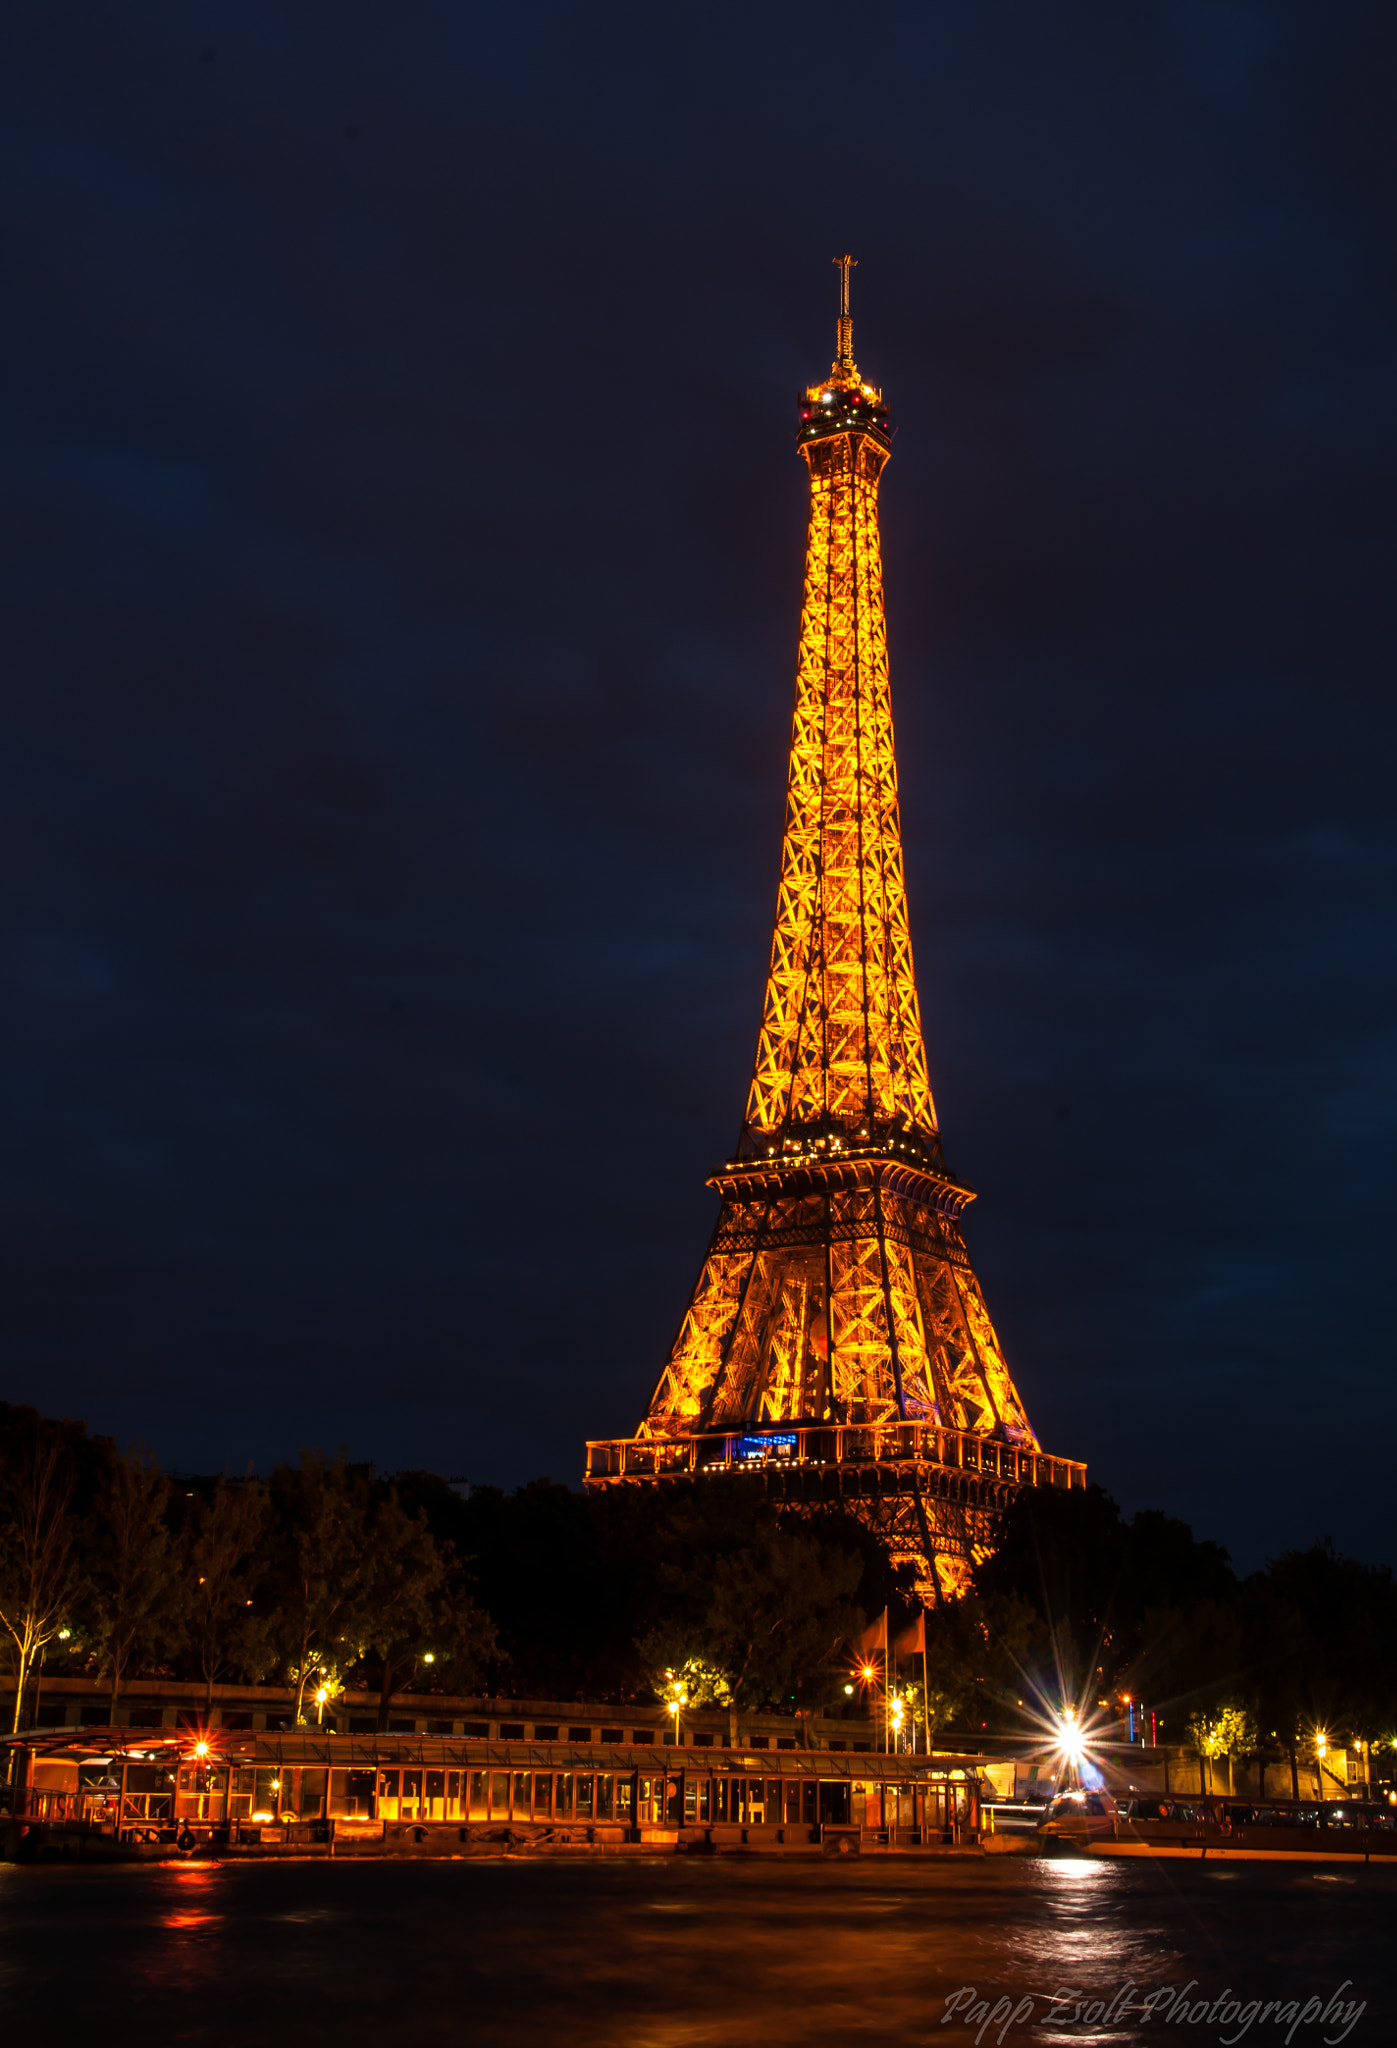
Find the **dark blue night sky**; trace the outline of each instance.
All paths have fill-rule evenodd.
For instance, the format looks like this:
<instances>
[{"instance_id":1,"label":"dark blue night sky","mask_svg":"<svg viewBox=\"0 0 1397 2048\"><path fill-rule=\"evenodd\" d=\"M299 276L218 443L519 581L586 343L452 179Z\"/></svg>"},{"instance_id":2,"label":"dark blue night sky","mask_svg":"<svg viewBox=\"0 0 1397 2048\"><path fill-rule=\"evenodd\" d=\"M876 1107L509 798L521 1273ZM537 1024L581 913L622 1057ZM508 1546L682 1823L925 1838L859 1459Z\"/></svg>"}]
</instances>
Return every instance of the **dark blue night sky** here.
<instances>
[{"instance_id":1,"label":"dark blue night sky","mask_svg":"<svg viewBox=\"0 0 1397 2048\"><path fill-rule=\"evenodd\" d=\"M754 1041L775 884L805 525L792 396L832 353L837 252L853 248L856 352L899 427L882 505L913 936L949 1162L980 1193L970 1249L1040 1436L1120 1497L1184 1515L1247 1566L1318 1536L1390 1560L1397 870L1393 707L1397 294L1394 13L1382 4L728 6L136 5L17 6L4 28L5 422L3 1366L0 1390L205 1471L345 1442L352 1455L501 1482L580 1476L582 1438L634 1427L688 1294L716 1207L703 1177L735 1137Z\"/></svg>"}]
</instances>

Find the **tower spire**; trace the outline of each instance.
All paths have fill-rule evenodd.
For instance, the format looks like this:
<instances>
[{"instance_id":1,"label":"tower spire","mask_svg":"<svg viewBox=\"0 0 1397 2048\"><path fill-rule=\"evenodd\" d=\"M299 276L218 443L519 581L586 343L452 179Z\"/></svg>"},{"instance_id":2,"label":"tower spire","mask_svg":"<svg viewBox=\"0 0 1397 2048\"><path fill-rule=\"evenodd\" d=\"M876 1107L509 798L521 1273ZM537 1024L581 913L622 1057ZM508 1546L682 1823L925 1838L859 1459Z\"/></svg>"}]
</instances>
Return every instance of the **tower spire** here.
<instances>
[{"instance_id":1,"label":"tower spire","mask_svg":"<svg viewBox=\"0 0 1397 2048\"><path fill-rule=\"evenodd\" d=\"M850 271L858 262L850 253L831 260L840 269L840 313L837 325L837 351L831 374L842 382L859 380L852 352L852 319L850 313Z\"/></svg>"},{"instance_id":2,"label":"tower spire","mask_svg":"<svg viewBox=\"0 0 1397 2048\"><path fill-rule=\"evenodd\" d=\"M911 1561L926 1597L963 1588L1012 1491L1023 1484L1085 1485L1085 1467L1041 1454L969 1261L959 1222L973 1195L947 1174L931 1092L912 955L900 825L878 519L878 485L893 444L883 397L853 366L848 254L840 258L839 356L829 379L802 391L797 445L809 475L810 507L785 818L773 937L750 1087L736 1152L708 1181L722 1199L714 1237L637 1437L588 1447L589 1486L756 1465L792 1511L835 1501L874 1527L895 1559Z\"/></svg>"}]
</instances>

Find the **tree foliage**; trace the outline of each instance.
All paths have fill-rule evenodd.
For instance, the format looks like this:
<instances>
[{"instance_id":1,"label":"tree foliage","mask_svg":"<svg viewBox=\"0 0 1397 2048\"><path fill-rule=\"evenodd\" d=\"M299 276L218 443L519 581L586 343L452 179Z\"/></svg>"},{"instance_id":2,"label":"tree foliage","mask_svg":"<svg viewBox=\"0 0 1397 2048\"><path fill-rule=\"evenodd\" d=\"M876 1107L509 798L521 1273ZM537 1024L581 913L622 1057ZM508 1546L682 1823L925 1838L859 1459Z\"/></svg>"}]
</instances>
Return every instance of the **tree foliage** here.
<instances>
[{"instance_id":1,"label":"tree foliage","mask_svg":"<svg viewBox=\"0 0 1397 2048\"><path fill-rule=\"evenodd\" d=\"M332 1462L315 1449L303 1450L299 1466L281 1465L274 1471L270 1485L275 1545L267 1589L275 1644L296 1688L295 1713L301 1720L308 1683L345 1660L347 1644L353 1654L368 1630L371 1616L370 1587L373 1560L370 1533L377 1492L370 1468L350 1466L343 1448Z\"/></svg>"},{"instance_id":2,"label":"tree foliage","mask_svg":"<svg viewBox=\"0 0 1397 2048\"><path fill-rule=\"evenodd\" d=\"M812 1692L827 1691L841 1646L863 1626L864 1614L854 1601L864 1572L861 1557L818 1526L781 1518L762 1500L752 1501L749 1488L715 1483L685 1492L671 1504L664 1528L665 1551L657 1557L659 1617L635 1645L652 1685L678 1666L710 1671L709 1690L740 1708L807 1702Z\"/></svg>"},{"instance_id":3,"label":"tree foliage","mask_svg":"<svg viewBox=\"0 0 1397 2048\"><path fill-rule=\"evenodd\" d=\"M392 1693L427 1668L432 1682L439 1684L449 1671L453 1690L467 1691L496 1643L494 1625L472 1598L468 1580L451 1540L434 1537L424 1508L410 1513L393 1488L378 1502L368 1534L369 1571L365 1641L380 1666L378 1728L387 1728Z\"/></svg>"},{"instance_id":4,"label":"tree foliage","mask_svg":"<svg viewBox=\"0 0 1397 2048\"><path fill-rule=\"evenodd\" d=\"M150 1453L134 1448L125 1456L110 1456L100 1483L82 1545L86 1560L84 1599L99 1674L108 1677L114 1709L129 1666L177 1652L184 1635L190 1595L169 1520L171 1488Z\"/></svg>"},{"instance_id":5,"label":"tree foliage","mask_svg":"<svg viewBox=\"0 0 1397 2048\"><path fill-rule=\"evenodd\" d=\"M150 1456L0 1403L0 1646L17 1672L16 1726L39 1659L107 1677L114 1704L133 1675L200 1676L207 1702L227 1679L275 1678L295 1688L298 1717L313 1719L309 1694L352 1686L376 1692L381 1727L401 1690L557 1699L649 1700L810 1713L844 1703L851 1638L887 1607L894 1634L916 1612L911 1587L864 1524L835 1510L791 1516L742 1475L582 1494L541 1479L510 1493L480 1487L468 1498L426 1471L383 1476L309 1449L270 1479L168 1481ZM1110 1496L1095 1488L1026 1490L1008 1509L999 1550L979 1563L970 1593L927 1613L925 1669L917 1656L902 1670L937 1735L1042 1731L1047 1713L1124 1697L1147 1701L1163 1739L1233 1757L1253 1745L1318 1755L1327 1740L1390 1738L1397 1687L1397 1586L1390 1571L1339 1556L1327 1542L1288 1553L1239 1583L1224 1552L1157 1510L1125 1517Z\"/></svg>"},{"instance_id":6,"label":"tree foliage","mask_svg":"<svg viewBox=\"0 0 1397 2048\"><path fill-rule=\"evenodd\" d=\"M32 1410L6 1410L0 1434L0 1622L13 1648L16 1676L13 1727L20 1727L26 1686L36 1661L64 1627L77 1583L78 1565L72 1510L78 1475L71 1424L47 1421Z\"/></svg>"},{"instance_id":7,"label":"tree foliage","mask_svg":"<svg viewBox=\"0 0 1397 2048\"><path fill-rule=\"evenodd\" d=\"M266 1489L251 1476L239 1484L220 1479L195 1505L188 1554L192 1582L189 1586L190 1629L206 1689L206 1704L211 1705L215 1683L231 1674L247 1680L259 1677L269 1664L274 1622L270 1613L258 1608L256 1596L267 1566L264 1545L270 1522L270 1506Z\"/></svg>"}]
</instances>

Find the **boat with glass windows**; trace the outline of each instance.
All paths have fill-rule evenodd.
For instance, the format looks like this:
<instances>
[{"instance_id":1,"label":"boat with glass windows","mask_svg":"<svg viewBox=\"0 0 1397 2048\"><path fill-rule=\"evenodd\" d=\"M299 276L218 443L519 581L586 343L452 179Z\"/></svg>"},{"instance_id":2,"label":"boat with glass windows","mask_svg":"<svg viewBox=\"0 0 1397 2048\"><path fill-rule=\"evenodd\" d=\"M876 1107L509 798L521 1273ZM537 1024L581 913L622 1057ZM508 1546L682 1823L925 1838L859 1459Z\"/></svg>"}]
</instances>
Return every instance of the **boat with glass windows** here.
<instances>
[{"instance_id":1,"label":"boat with glass windows","mask_svg":"<svg viewBox=\"0 0 1397 2048\"><path fill-rule=\"evenodd\" d=\"M1114 1794L1105 1789L1075 1788L1059 1792L1048 1806L1036 1832L1041 1853L1082 1853L1106 1856L1190 1857L1223 1860L1397 1862L1397 1807L1376 1801L1248 1800L1212 1795Z\"/></svg>"}]
</instances>

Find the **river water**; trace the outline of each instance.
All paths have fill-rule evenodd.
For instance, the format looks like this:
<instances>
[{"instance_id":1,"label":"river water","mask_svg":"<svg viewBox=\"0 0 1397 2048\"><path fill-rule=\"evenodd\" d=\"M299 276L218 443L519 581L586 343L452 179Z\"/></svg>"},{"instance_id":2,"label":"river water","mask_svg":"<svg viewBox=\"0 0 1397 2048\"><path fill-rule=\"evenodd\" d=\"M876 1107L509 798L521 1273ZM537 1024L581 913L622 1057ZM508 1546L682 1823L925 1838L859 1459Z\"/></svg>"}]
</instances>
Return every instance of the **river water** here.
<instances>
[{"instance_id":1,"label":"river water","mask_svg":"<svg viewBox=\"0 0 1397 2048\"><path fill-rule=\"evenodd\" d=\"M1346 2033L1332 1999L1367 2003L1344 2037L1377 2048L1397 2044L1397 1868L1323 1872L1296 1865L1204 1866L1015 1858L810 1864L662 1858L641 1860L50 1867L0 1865L0 2012L5 2040L48 2048L119 2042L428 2048L444 2043L566 2048L701 2048L701 2044L807 2048L838 2044L1011 2042L1214 2042L1333 2041ZM1273 2010L1241 2025L1250 2001L1299 2008L1298 2025ZM1080 1995L1078 2006L1050 2003L1066 1987Z\"/></svg>"}]
</instances>

